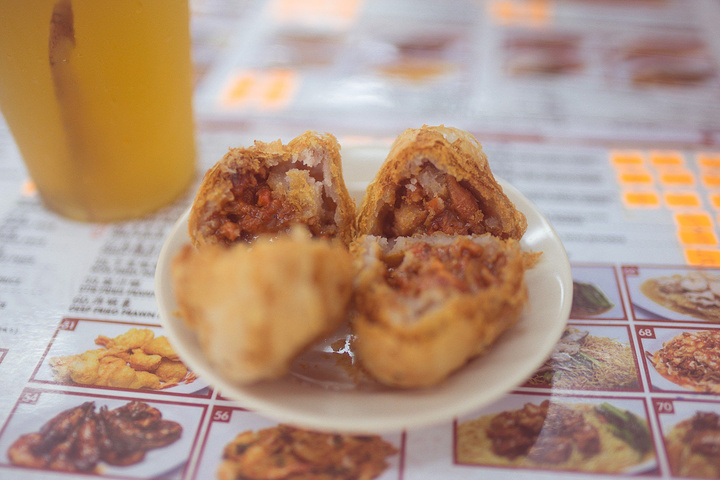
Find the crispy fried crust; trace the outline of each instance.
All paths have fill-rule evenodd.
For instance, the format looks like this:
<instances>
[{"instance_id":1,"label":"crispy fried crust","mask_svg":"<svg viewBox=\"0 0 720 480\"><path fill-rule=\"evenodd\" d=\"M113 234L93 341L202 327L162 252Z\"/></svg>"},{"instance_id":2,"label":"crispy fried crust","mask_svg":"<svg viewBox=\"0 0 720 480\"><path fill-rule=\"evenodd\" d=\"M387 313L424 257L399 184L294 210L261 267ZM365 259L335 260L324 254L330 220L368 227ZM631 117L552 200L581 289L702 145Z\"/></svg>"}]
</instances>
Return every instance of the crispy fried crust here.
<instances>
[{"instance_id":1,"label":"crispy fried crust","mask_svg":"<svg viewBox=\"0 0 720 480\"><path fill-rule=\"evenodd\" d=\"M208 360L229 380L242 385L286 374L290 361L317 339L330 333L343 321L351 295L354 272L352 258L341 242L318 239L294 230L291 235L283 235L271 240L262 236L250 247L242 243L231 246L206 245L196 249L188 245L173 259L172 270L173 285L181 316L196 334Z\"/></svg>"},{"instance_id":2,"label":"crispy fried crust","mask_svg":"<svg viewBox=\"0 0 720 480\"><path fill-rule=\"evenodd\" d=\"M230 244L240 241L251 241L259 235L287 231L293 223L307 224L315 236L338 238L347 244L354 237L355 223L355 205L344 183L341 166L340 147L334 136L308 131L284 145L279 141L268 143L257 141L250 148L232 148L222 159L206 172L191 209L189 221L189 234L195 246L219 243ZM269 191L262 192L263 185L270 186Z\"/></svg>"},{"instance_id":3,"label":"crispy fried crust","mask_svg":"<svg viewBox=\"0 0 720 480\"><path fill-rule=\"evenodd\" d=\"M362 238L351 247L360 267L356 282L355 302L359 314L353 320L353 328L356 335L356 351L365 369L375 378L384 384L401 387L420 387L436 384L461 367L470 359L485 352L498 337L518 321L527 298L524 271L529 262L515 240L502 240L487 234L480 236L449 236L437 234L404 240L393 247L386 239L370 236ZM465 282L462 275L474 270L482 280L476 289L462 291L454 285L445 286L434 280L428 285L426 277L409 278L410 285L399 286L388 279L403 266L397 265L402 255L404 262L413 248L423 243L458 246L468 241L479 246L480 253L460 269L459 283ZM426 259L408 260L428 264ZM439 275L446 279L445 271Z\"/></svg>"},{"instance_id":4,"label":"crispy fried crust","mask_svg":"<svg viewBox=\"0 0 720 480\"><path fill-rule=\"evenodd\" d=\"M464 232L456 226L452 232L442 226L447 223L433 214L421 220L412 219L403 221L403 229L412 228L415 232L430 233L441 231L448 233L477 234L488 232L500 238L520 239L527 228L526 218L512 203L495 180L481 146L471 134L455 128L441 126L435 127L424 126L418 129L408 129L396 139L384 163L367 190L358 218L358 235L368 234L389 237L400 236L389 227L407 202L411 194L402 188L413 177L417 178L427 165L432 165L431 170L439 175L446 174L453 179L441 178L439 187L442 191L454 185L460 193L454 196L443 191L444 202L429 203L421 207L427 210L445 209L450 210L467 202L467 191L474 199L469 207L479 212L472 215L460 213L456 223L464 223Z\"/></svg>"}]
</instances>

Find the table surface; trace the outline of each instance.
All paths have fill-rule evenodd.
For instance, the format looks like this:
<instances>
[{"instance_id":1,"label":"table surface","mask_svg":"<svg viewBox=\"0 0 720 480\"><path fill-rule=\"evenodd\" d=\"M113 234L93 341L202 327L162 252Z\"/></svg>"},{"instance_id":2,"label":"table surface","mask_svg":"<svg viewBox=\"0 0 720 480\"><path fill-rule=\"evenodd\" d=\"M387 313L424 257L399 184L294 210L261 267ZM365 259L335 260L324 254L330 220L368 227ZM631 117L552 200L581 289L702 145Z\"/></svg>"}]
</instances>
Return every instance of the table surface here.
<instances>
[{"instance_id":1,"label":"table surface","mask_svg":"<svg viewBox=\"0 0 720 480\"><path fill-rule=\"evenodd\" d=\"M333 133L343 147L344 177L358 198L383 159L380 155L405 128L441 124L467 129L481 141L494 173L523 192L552 224L567 249L575 282L594 285L609 301L603 313L573 310L568 325L616 346L629 359L632 378L622 385L564 384L519 386L500 400L447 423L381 435L396 449L379 475L382 480L456 478L597 478L591 459L561 474L556 463L528 463L518 469L485 459L465 460L456 455L464 441L459 434L477 418L547 400L577 406L606 404L631 412L648 424L652 446L642 461L621 473L673 478L667 442L675 425L701 412L720 414L720 395L690 390L662 377L647 358L676 336L709 332L720 336L720 325L708 318L674 313L646 296L640 286L648 279L686 274L699 269L720 275L720 31L720 4L711 0L489 0L485 1L277 0L192 0L191 4L199 171L194 185L180 201L137 221L102 225L71 222L46 211L35 193L7 128L0 119L0 380L0 477L5 478L65 478L63 473L13 467L5 454L12 443L64 410L91 401L113 409L134 399L147 402L184 427L181 439L130 467L103 466L96 474L114 478L214 479L225 447L238 433L276 427L278 423L223 397L200 379L160 392L60 384L50 372L49 358L98 348L93 341L98 335L115 336L139 326L163 335L154 297L154 273L159 251L175 221L190 204L201 175L231 147L250 145L254 139L287 141L308 129Z\"/></svg>"}]
</instances>

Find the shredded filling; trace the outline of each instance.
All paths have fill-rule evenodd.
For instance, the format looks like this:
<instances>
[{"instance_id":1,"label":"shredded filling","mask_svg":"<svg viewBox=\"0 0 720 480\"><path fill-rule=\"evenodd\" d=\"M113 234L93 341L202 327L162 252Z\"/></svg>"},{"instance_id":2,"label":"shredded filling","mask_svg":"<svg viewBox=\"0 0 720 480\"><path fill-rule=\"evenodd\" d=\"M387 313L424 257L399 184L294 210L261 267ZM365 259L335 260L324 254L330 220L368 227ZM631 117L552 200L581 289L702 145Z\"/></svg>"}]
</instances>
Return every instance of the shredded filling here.
<instances>
[{"instance_id":1,"label":"shredded filling","mask_svg":"<svg viewBox=\"0 0 720 480\"><path fill-rule=\"evenodd\" d=\"M394 205L381 214L383 218L383 237L390 238L440 232L452 235L460 235L481 234L489 232L497 236L501 235L501 224L472 192L472 188L464 182L460 182L453 176L442 172L427 161L421 168L418 174L402 182L396 192Z\"/></svg>"},{"instance_id":2,"label":"shredded filling","mask_svg":"<svg viewBox=\"0 0 720 480\"><path fill-rule=\"evenodd\" d=\"M463 239L447 245L436 245L424 242L415 244L402 254L384 257L387 268L385 278L388 285L410 297L418 297L425 291L438 289L466 293L475 292L500 282L499 273L508 261L501 251L494 252L468 239Z\"/></svg>"},{"instance_id":3,"label":"shredded filling","mask_svg":"<svg viewBox=\"0 0 720 480\"><path fill-rule=\"evenodd\" d=\"M217 226L215 235L222 243L231 244L239 241L250 242L262 234L272 234L287 231L293 223L301 223L306 224L314 237L332 237L339 231L334 221L335 203L324 195L321 201L324 207L319 211L301 211L297 206L290 203L282 193L274 190L267 181L274 169L262 166L259 172L230 175L229 178L232 183L230 191L231 196L213 216L209 223ZM299 165L293 163L293 168L302 169Z\"/></svg>"}]
</instances>

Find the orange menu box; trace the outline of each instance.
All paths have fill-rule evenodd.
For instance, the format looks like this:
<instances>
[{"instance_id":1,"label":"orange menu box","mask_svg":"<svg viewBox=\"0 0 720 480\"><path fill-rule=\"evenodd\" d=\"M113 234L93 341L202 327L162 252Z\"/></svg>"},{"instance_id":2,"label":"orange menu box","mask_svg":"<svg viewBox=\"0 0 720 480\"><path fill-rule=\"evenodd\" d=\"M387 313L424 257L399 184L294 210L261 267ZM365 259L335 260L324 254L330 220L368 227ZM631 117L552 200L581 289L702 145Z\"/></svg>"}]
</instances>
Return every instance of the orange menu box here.
<instances>
[{"instance_id":1,"label":"orange menu box","mask_svg":"<svg viewBox=\"0 0 720 480\"><path fill-rule=\"evenodd\" d=\"M696 157L698 164L702 167L720 167L720 152L698 152Z\"/></svg>"},{"instance_id":2,"label":"orange menu box","mask_svg":"<svg viewBox=\"0 0 720 480\"><path fill-rule=\"evenodd\" d=\"M659 173L659 181L662 186L691 186L695 185L695 176L691 171L684 168L672 168L670 169L665 169Z\"/></svg>"},{"instance_id":3,"label":"orange menu box","mask_svg":"<svg viewBox=\"0 0 720 480\"><path fill-rule=\"evenodd\" d=\"M699 195L694 192L664 192L664 198L667 205L672 208L689 207L697 208L701 206L701 201Z\"/></svg>"},{"instance_id":4,"label":"orange menu box","mask_svg":"<svg viewBox=\"0 0 720 480\"><path fill-rule=\"evenodd\" d=\"M684 158L681 152L677 151L655 150L649 152L650 161L655 167L675 166L682 166L684 163Z\"/></svg>"},{"instance_id":5,"label":"orange menu box","mask_svg":"<svg viewBox=\"0 0 720 480\"><path fill-rule=\"evenodd\" d=\"M635 184L646 185L652 184L654 180L648 169L641 167L639 168L621 168L617 178L619 183L623 185Z\"/></svg>"},{"instance_id":6,"label":"orange menu box","mask_svg":"<svg viewBox=\"0 0 720 480\"><path fill-rule=\"evenodd\" d=\"M685 254L686 260L688 264L696 266L713 266L715 267L720 266L720 250L712 249L686 249Z\"/></svg>"},{"instance_id":7,"label":"orange menu box","mask_svg":"<svg viewBox=\"0 0 720 480\"><path fill-rule=\"evenodd\" d=\"M713 224L710 214L706 212L697 212L695 213L676 213L674 216L675 223L680 228L712 228Z\"/></svg>"},{"instance_id":8,"label":"orange menu box","mask_svg":"<svg viewBox=\"0 0 720 480\"><path fill-rule=\"evenodd\" d=\"M644 155L642 151L632 150L614 150L610 152L610 160L613 165L617 167L631 165L642 165L644 162Z\"/></svg>"},{"instance_id":9,"label":"orange menu box","mask_svg":"<svg viewBox=\"0 0 720 480\"><path fill-rule=\"evenodd\" d=\"M718 238L712 229L680 229L678 232L678 236L681 243L687 246L691 245L714 246L718 246Z\"/></svg>"},{"instance_id":10,"label":"orange menu box","mask_svg":"<svg viewBox=\"0 0 720 480\"><path fill-rule=\"evenodd\" d=\"M658 193L654 191L627 191L623 193L623 202L627 208L660 208L660 197Z\"/></svg>"}]
</instances>

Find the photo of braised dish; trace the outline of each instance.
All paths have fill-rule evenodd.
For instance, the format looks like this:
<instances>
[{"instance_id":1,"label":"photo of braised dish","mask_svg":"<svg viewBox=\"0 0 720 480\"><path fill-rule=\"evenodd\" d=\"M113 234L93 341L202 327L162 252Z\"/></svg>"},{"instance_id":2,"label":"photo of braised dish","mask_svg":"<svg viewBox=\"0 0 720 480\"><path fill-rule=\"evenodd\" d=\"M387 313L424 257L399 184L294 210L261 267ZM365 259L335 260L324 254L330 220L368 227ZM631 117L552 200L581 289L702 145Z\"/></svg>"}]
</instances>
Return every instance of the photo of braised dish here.
<instances>
[{"instance_id":1,"label":"photo of braised dish","mask_svg":"<svg viewBox=\"0 0 720 480\"><path fill-rule=\"evenodd\" d=\"M673 383L686 389L698 392L720 393L720 331L712 330L701 330L690 332L682 332L663 344L662 348L653 353L646 351L646 356L649 362L661 376Z\"/></svg>"},{"instance_id":2,"label":"photo of braised dish","mask_svg":"<svg viewBox=\"0 0 720 480\"><path fill-rule=\"evenodd\" d=\"M720 477L720 425L720 417L717 413L699 411L692 417L676 424L665 437L665 442L669 463L673 475L684 477L716 479Z\"/></svg>"},{"instance_id":3,"label":"photo of braised dish","mask_svg":"<svg viewBox=\"0 0 720 480\"><path fill-rule=\"evenodd\" d=\"M95 402L86 402L76 407L64 411L49 420L36 432L22 435L10 447L7 454L12 464L18 466L67 472L101 472L103 463L114 466L128 466L141 462L149 450L165 447L178 440L183 432L180 423L164 419L159 410L141 401L132 401L122 406L111 410L104 405L96 412Z\"/></svg>"},{"instance_id":4,"label":"photo of braised dish","mask_svg":"<svg viewBox=\"0 0 720 480\"><path fill-rule=\"evenodd\" d=\"M598 405L586 404L556 403L545 400L539 404L527 403L521 408L484 416L458 424L456 432L456 462L468 464L606 473L621 473L627 469L652 460L655 456L651 436L646 421L629 411L617 408L607 402Z\"/></svg>"},{"instance_id":5,"label":"photo of braised dish","mask_svg":"<svg viewBox=\"0 0 720 480\"><path fill-rule=\"evenodd\" d=\"M399 452L394 446L376 435L352 435L315 432L284 425L241 433L225 446L222 456L223 460L216 474L220 480L242 480L246 479L267 480L355 479L370 480L382 474L388 467L387 458Z\"/></svg>"},{"instance_id":6,"label":"photo of braised dish","mask_svg":"<svg viewBox=\"0 0 720 480\"><path fill-rule=\"evenodd\" d=\"M618 390L635 389L639 386L635 362L630 345L611 338L591 335L589 331L568 326L548 359L525 384L529 386L550 386L561 389L606 390Z\"/></svg>"},{"instance_id":7,"label":"photo of braised dish","mask_svg":"<svg viewBox=\"0 0 720 480\"><path fill-rule=\"evenodd\" d=\"M95 343L103 348L89 350L79 354L51 357L48 361L56 381L65 383L134 389L167 389L182 383L192 383L197 377L183 364L165 336L156 336L152 330L145 328L131 328L125 333L112 338L100 335L95 339Z\"/></svg>"},{"instance_id":8,"label":"photo of braised dish","mask_svg":"<svg viewBox=\"0 0 720 480\"><path fill-rule=\"evenodd\" d=\"M706 321L720 322L720 276L704 271L693 271L685 274L677 274L647 279L640 286L641 292L652 301L672 311Z\"/></svg>"}]
</instances>

